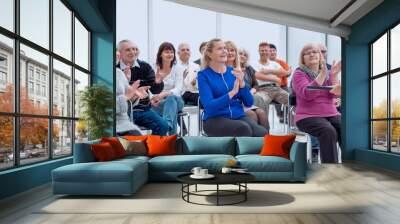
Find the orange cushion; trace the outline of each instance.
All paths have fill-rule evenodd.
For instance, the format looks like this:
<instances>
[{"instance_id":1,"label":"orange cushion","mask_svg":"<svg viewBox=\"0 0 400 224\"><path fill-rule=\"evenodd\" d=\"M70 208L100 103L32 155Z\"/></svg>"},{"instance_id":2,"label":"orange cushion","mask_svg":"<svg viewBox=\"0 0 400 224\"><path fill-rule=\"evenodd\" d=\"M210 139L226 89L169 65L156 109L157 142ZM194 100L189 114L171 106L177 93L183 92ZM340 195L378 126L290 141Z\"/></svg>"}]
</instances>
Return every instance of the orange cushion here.
<instances>
[{"instance_id":1,"label":"orange cushion","mask_svg":"<svg viewBox=\"0 0 400 224\"><path fill-rule=\"evenodd\" d=\"M265 135L264 138L264 144L262 149L260 153L260 155L265 156L278 156L283 157L289 159L290 151L290 149L296 137L295 135L274 136L272 135Z\"/></svg>"},{"instance_id":2,"label":"orange cushion","mask_svg":"<svg viewBox=\"0 0 400 224\"><path fill-rule=\"evenodd\" d=\"M126 135L128 136L123 136L123 138L127 139L125 140L134 141L139 140L143 141L147 141L145 140L147 139L149 135L136 136L130 135Z\"/></svg>"},{"instance_id":3,"label":"orange cushion","mask_svg":"<svg viewBox=\"0 0 400 224\"><path fill-rule=\"evenodd\" d=\"M93 144L91 145L91 149L97 161L109 161L117 158L117 157L113 148L111 144L107 142L103 142L98 144Z\"/></svg>"},{"instance_id":4,"label":"orange cushion","mask_svg":"<svg viewBox=\"0 0 400 224\"><path fill-rule=\"evenodd\" d=\"M108 142L112 147L114 151L117 158L125 157L126 155L126 151L123 146L120 142L117 137L103 137L101 140L101 142Z\"/></svg>"},{"instance_id":5,"label":"orange cushion","mask_svg":"<svg viewBox=\"0 0 400 224\"><path fill-rule=\"evenodd\" d=\"M175 155L176 153L176 143L177 135L167 136L150 135L147 139L148 155L152 157L156 156L167 155Z\"/></svg>"}]
</instances>

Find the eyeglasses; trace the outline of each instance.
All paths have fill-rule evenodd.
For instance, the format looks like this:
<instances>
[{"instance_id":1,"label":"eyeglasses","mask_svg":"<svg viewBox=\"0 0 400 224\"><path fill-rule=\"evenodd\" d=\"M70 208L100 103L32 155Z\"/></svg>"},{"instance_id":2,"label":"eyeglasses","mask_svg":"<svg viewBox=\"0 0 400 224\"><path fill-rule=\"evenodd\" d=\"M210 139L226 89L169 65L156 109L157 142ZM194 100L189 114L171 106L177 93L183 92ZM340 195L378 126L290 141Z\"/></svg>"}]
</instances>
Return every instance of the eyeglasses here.
<instances>
[{"instance_id":1,"label":"eyeglasses","mask_svg":"<svg viewBox=\"0 0 400 224\"><path fill-rule=\"evenodd\" d=\"M327 54L327 50L321 50L321 53L325 54L326 52Z\"/></svg>"},{"instance_id":2,"label":"eyeglasses","mask_svg":"<svg viewBox=\"0 0 400 224\"><path fill-rule=\"evenodd\" d=\"M319 52L315 50L311 50L313 51L308 51L304 53L303 52L303 56L307 56L306 55L308 56L312 54L318 54Z\"/></svg>"}]
</instances>

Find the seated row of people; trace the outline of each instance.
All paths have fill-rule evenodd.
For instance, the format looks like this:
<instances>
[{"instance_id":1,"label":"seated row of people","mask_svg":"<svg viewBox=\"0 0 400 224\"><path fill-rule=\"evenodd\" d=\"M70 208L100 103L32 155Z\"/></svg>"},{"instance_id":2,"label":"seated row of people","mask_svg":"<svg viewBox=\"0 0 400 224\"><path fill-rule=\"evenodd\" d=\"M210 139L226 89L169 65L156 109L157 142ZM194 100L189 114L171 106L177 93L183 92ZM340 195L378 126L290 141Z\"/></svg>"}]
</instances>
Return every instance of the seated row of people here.
<instances>
[{"instance_id":1,"label":"seated row of people","mask_svg":"<svg viewBox=\"0 0 400 224\"><path fill-rule=\"evenodd\" d=\"M171 43L165 42L158 49L155 69L145 62L138 60L139 50L136 45L129 41L121 41L118 45L118 50L121 58L118 64L117 81L117 111L122 113L120 117L125 123L130 116L132 125L126 125L117 126L118 134L124 134L129 128L139 130L134 124L151 129L153 134L165 135L177 133L177 115L182 109L185 104L196 105L199 96L204 109L203 119L205 132L209 136L263 136L269 132L268 119L269 104L274 101L287 106L289 93L280 87L287 87L287 78L291 73L291 69L276 58L275 45L271 51L269 43L261 42L259 46L260 59L254 68L248 64L249 55L246 50L237 48L234 43L230 41L224 42L219 39L214 39L200 46L203 57L196 62L201 63L201 67L195 63L190 61L190 45L182 43L178 47L179 64L177 61L175 49ZM295 71L292 80L293 89L297 96L297 112L295 121L299 129L317 137L321 144L322 162L335 162L334 150L336 142L340 140L340 114L336 109L333 102L340 93L340 85L337 80L341 68L339 63L334 63L330 71L327 67L325 59L320 46L313 44L305 46L301 52L299 66ZM332 91L314 91L307 89L311 85L337 85ZM274 62L269 58L273 54ZM119 86L118 82L124 83Z\"/></svg>"}]
</instances>

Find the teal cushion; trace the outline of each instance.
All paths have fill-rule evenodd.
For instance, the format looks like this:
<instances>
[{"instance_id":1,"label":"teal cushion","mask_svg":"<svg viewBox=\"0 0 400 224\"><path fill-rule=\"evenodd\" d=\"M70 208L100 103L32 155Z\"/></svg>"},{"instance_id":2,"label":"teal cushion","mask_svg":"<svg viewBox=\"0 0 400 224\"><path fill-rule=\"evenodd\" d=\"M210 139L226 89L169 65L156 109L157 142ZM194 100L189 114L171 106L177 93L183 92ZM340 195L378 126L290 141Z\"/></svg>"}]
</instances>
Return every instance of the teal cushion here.
<instances>
[{"instance_id":1,"label":"teal cushion","mask_svg":"<svg viewBox=\"0 0 400 224\"><path fill-rule=\"evenodd\" d=\"M232 137L184 137L179 140L177 146L178 146L177 150L177 154L193 155L206 154L219 154L234 155L235 151L235 139Z\"/></svg>"},{"instance_id":2,"label":"teal cushion","mask_svg":"<svg viewBox=\"0 0 400 224\"><path fill-rule=\"evenodd\" d=\"M236 140L237 140L236 155L253 154L258 154L260 153L264 143L264 137L237 137Z\"/></svg>"},{"instance_id":3,"label":"teal cushion","mask_svg":"<svg viewBox=\"0 0 400 224\"><path fill-rule=\"evenodd\" d=\"M185 155L163 156L155 157L149 160L149 170L152 172L158 171L167 172L191 172L192 167L202 167L214 172L218 171L226 164L229 159L236 159L230 155L218 155L212 154L214 155Z\"/></svg>"},{"instance_id":4,"label":"teal cushion","mask_svg":"<svg viewBox=\"0 0 400 224\"><path fill-rule=\"evenodd\" d=\"M253 172L293 172L293 162L289 160L282 157L272 156L249 155L239 155L235 157L239 162L240 167L249 169L248 170L248 171Z\"/></svg>"},{"instance_id":5,"label":"teal cushion","mask_svg":"<svg viewBox=\"0 0 400 224\"><path fill-rule=\"evenodd\" d=\"M66 182L130 182L132 178L134 172L141 172L147 170L147 166L146 162L138 160L131 160L129 161L125 160L115 161L102 162L80 163L72 164L57 168L52 172L53 176L53 181ZM147 172L142 174L147 176Z\"/></svg>"},{"instance_id":6,"label":"teal cushion","mask_svg":"<svg viewBox=\"0 0 400 224\"><path fill-rule=\"evenodd\" d=\"M79 143L75 143L74 148L73 157L73 161L74 163L78 163L95 162L96 160L91 150L91 145L94 144L99 144L100 142L100 140L94 140L92 141L83 142Z\"/></svg>"}]
</instances>

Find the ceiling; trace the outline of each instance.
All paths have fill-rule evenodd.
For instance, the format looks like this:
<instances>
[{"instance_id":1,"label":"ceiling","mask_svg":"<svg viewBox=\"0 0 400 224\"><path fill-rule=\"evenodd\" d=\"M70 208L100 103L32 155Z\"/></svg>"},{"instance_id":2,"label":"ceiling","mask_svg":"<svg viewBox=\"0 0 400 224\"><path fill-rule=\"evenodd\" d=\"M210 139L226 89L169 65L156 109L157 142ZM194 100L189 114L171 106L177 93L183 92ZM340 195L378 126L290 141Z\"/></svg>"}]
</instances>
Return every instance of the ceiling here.
<instances>
[{"instance_id":1,"label":"ceiling","mask_svg":"<svg viewBox=\"0 0 400 224\"><path fill-rule=\"evenodd\" d=\"M328 33L344 37L347 37L351 31L350 27L363 16L384 1L382 0L167 0L173 2L210 10L246 17L289 26L320 32Z\"/></svg>"}]
</instances>

